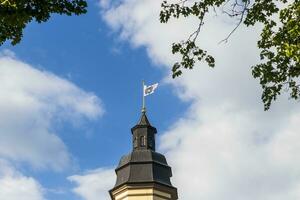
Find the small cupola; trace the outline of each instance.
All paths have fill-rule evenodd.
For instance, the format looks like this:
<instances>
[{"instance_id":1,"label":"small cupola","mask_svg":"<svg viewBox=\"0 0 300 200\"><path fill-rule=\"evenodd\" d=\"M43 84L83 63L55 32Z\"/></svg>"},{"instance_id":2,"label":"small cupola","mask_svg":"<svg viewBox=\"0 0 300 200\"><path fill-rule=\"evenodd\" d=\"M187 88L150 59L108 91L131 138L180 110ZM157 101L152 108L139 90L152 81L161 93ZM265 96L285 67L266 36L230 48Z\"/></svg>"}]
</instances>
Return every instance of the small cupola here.
<instances>
[{"instance_id":1,"label":"small cupola","mask_svg":"<svg viewBox=\"0 0 300 200\"><path fill-rule=\"evenodd\" d=\"M152 126L151 125L147 117L145 112L142 112L141 118L140 119L137 125L136 125L131 129L132 135L133 150L151 150L155 151L155 135L157 132L156 128Z\"/></svg>"}]
</instances>

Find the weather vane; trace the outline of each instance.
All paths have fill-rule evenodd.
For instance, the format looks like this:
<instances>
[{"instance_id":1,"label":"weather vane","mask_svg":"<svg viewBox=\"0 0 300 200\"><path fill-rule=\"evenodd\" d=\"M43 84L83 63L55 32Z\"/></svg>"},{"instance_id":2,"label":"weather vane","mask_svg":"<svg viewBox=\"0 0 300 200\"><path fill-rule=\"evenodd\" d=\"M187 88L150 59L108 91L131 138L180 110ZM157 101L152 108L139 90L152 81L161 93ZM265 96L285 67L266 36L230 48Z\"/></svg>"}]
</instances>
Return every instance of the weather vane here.
<instances>
[{"instance_id":1,"label":"weather vane","mask_svg":"<svg viewBox=\"0 0 300 200\"><path fill-rule=\"evenodd\" d=\"M155 89L158 87L158 83L157 83L150 85L149 86L145 85L145 81L141 82L143 83L143 100L142 109L142 113L146 113L145 101L145 97L149 95L154 93Z\"/></svg>"}]
</instances>

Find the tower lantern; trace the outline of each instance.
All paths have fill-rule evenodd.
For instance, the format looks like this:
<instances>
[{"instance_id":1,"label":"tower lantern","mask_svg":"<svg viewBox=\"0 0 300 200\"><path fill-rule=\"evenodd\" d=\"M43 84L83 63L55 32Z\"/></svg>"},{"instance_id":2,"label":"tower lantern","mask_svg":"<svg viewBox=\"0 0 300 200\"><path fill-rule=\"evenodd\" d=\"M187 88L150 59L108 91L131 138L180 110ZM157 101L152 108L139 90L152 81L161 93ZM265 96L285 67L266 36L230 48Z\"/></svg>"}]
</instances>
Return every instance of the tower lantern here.
<instances>
[{"instance_id":1,"label":"tower lantern","mask_svg":"<svg viewBox=\"0 0 300 200\"><path fill-rule=\"evenodd\" d=\"M151 125L147 117L145 112L142 112L142 115L140 120L137 125L132 128L131 130L132 134L133 148L134 152L136 150L147 150L147 149L155 151L155 135L157 132L156 128L151 126Z\"/></svg>"}]
</instances>

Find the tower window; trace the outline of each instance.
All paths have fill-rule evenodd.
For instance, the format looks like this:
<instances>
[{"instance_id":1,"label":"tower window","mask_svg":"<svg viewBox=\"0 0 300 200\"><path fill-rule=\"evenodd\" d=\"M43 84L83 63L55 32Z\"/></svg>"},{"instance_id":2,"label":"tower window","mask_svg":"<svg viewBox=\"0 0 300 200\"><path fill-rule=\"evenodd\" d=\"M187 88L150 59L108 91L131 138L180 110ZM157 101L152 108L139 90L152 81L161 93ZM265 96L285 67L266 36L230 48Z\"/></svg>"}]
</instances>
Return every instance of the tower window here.
<instances>
[{"instance_id":1,"label":"tower window","mask_svg":"<svg viewBox=\"0 0 300 200\"><path fill-rule=\"evenodd\" d=\"M142 147L146 146L145 136L141 136L140 139L140 143Z\"/></svg>"},{"instance_id":2,"label":"tower window","mask_svg":"<svg viewBox=\"0 0 300 200\"><path fill-rule=\"evenodd\" d=\"M138 138L136 137L134 137L134 148L137 148L138 146Z\"/></svg>"}]
</instances>

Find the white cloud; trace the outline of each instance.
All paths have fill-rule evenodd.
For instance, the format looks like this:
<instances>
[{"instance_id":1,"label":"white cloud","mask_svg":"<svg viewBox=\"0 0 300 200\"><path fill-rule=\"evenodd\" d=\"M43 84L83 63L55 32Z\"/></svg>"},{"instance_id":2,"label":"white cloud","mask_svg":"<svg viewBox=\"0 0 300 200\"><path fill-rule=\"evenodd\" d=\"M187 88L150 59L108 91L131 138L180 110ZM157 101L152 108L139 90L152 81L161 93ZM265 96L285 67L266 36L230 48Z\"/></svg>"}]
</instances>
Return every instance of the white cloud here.
<instances>
[{"instance_id":1,"label":"white cloud","mask_svg":"<svg viewBox=\"0 0 300 200\"><path fill-rule=\"evenodd\" d=\"M261 120L256 114L239 112L231 112L227 107L219 108L215 112L211 109L207 110L196 111L201 118L185 119L179 123L168 132L161 138L162 147L166 150L169 161L174 170L174 182L178 186L181 199L195 199L199 198L208 199L259 199L257 200L289 199L293 200L298 198L296 191L300 191L299 185L300 181L300 163L295 157L300 149L297 140L299 140L299 136L295 130L295 124L300 124L300 118L293 116L278 130L273 129L272 132L265 133L264 125L260 124L266 121L258 123L256 119ZM197 196L192 192L198 190ZM217 113L213 115L208 112Z\"/></svg>"},{"instance_id":2,"label":"white cloud","mask_svg":"<svg viewBox=\"0 0 300 200\"><path fill-rule=\"evenodd\" d=\"M70 82L49 72L39 70L15 58L12 53L8 54L4 52L0 57L0 128L0 157L7 159L29 163L36 168L51 168L55 170L62 170L70 164L71 156L63 142L55 132L54 124L60 122L67 122L76 123L81 121L81 119L95 119L103 114L103 109L100 100L94 94L86 92Z\"/></svg>"},{"instance_id":3,"label":"white cloud","mask_svg":"<svg viewBox=\"0 0 300 200\"><path fill-rule=\"evenodd\" d=\"M72 182L76 183L77 186L72 191L81 197L85 200L99 200L110 199L110 197L108 191L113 187L116 177L115 178L115 173L113 169L105 169L101 168L96 170L90 171L83 175L76 175L68 177L68 180Z\"/></svg>"},{"instance_id":4,"label":"white cloud","mask_svg":"<svg viewBox=\"0 0 300 200\"><path fill-rule=\"evenodd\" d=\"M109 1L111 0L100 0L99 2L99 6L104 9L108 8L111 2Z\"/></svg>"},{"instance_id":5,"label":"white cloud","mask_svg":"<svg viewBox=\"0 0 300 200\"><path fill-rule=\"evenodd\" d=\"M300 183L300 162L298 158L300 135L297 131L297 125L300 124L299 105L287 100L284 96L274 103L270 111L264 112L260 98L261 90L257 81L252 78L250 66L259 62L258 52L256 45L260 27L248 28L242 27L235 33L227 44L218 44L233 28L235 24L223 16L207 18L207 22L199 37L199 43L211 53L217 60L217 65L215 69L209 69L204 63L198 63L193 71L185 71L183 76L175 80L165 78L175 89L178 96L183 100L188 100L192 103L189 111L170 128L160 139L160 149L167 153L168 160L173 168L174 180L174 185L178 187L180 199L187 200L201 199L220 200L239 199L274 200L281 199L292 200L299 199ZM151 60L162 65L169 70L176 58L171 52L170 44L186 38L194 29L197 23L194 19L182 20L172 20L168 25L159 23L159 13L161 1L145 0L123 0L119 5L108 8L103 14L103 18L112 29L119 32L122 39L127 41L135 47L145 47Z\"/></svg>"},{"instance_id":6,"label":"white cloud","mask_svg":"<svg viewBox=\"0 0 300 200\"><path fill-rule=\"evenodd\" d=\"M44 200L43 193L43 189L40 185L34 178L30 177L26 177L16 170L6 162L4 160L0 160L0 199L7 200L20 200L18 199L27 200Z\"/></svg>"}]
</instances>

